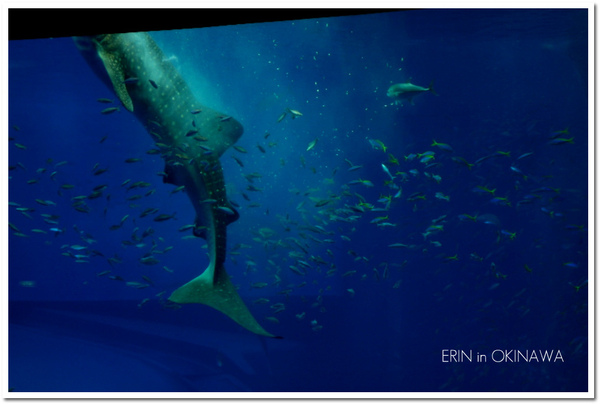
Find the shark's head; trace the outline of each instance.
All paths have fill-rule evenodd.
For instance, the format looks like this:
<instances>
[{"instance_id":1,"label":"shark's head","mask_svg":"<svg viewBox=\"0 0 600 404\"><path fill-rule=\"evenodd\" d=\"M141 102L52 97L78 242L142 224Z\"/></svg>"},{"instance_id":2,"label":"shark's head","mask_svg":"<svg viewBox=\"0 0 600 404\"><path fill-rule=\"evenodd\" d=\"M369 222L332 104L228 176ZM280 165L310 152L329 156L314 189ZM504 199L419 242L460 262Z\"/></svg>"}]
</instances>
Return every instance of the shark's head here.
<instances>
[{"instance_id":1,"label":"shark's head","mask_svg":"<svg viewBox=\"0 0 600 404\"><path fill-rule=\"evenodd\" d=\"M77 47L81 54L97 76L110 88L112 85L104 65L98 53L98 45L109 35L99 35L95 36L82 36L72 37Z\"/></svg>"}]
</instances>

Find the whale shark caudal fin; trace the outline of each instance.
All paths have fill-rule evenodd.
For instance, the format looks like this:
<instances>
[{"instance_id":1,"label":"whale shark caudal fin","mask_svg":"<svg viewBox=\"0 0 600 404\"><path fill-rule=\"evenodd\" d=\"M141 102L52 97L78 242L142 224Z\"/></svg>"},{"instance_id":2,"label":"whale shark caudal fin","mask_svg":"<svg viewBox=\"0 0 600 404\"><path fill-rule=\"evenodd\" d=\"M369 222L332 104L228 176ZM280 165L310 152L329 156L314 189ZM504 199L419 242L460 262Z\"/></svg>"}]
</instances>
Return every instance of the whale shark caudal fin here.
<instances>
[{"instance_id":1,"label":"whale shark caudal fin","mask_svg":"<svg viewBox=\"0 0 600 404\"><path fill-rule=\"evenodd\" d=\"M222 265L220 268L213 269L209 267L199 276L175 290L169 298L169 300L179 304L194 303L200 303L211 307L223 313L243 327L256 334L274 338L282 338L268 333L255 319L241 298Z\"/></svg>"},{"instance_id":2,"label":"whale shark caudal fin","mask_svg":"<svg viewBox=\"0 0 600 404\"><path fill-rule=\"evenodd\" d=\"M431 93L436 96L439 96L439 94L435 91L433 87L434 81L435 80L432 80L429 85L428 90Z\"/></svg>"}]
</instances>

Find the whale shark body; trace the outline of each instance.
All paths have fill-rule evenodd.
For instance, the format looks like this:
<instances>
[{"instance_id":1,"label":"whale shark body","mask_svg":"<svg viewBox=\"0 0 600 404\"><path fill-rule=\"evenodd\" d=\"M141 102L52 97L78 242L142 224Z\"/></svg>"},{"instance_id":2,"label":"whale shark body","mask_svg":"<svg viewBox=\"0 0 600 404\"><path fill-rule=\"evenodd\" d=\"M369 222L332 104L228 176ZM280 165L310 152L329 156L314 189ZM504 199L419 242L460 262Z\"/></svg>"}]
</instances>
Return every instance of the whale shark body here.
<instances>
[{"instance_id":1,"label":"whale shark body","mask_svg":"<svg viewBox=\"0 0 600 404\"><path fill-rule=\"evenodd\" d=\"M154 139L165 161L165 171L164 182L184 187L196 212L194 235L206 239L210 263L203 273L173 292L169 300L179 304L190 303L202 303L220 311L250 331L263 336L273 337L254 318L231 282L224 266L226 252L227 226L239 218L239 214L227 199L224 178L219 158L243 133L242 125L236 120L203 105L195 98L187 84L148 33L112 34L74 38L75 43L96 74L113 90L125 108L134 114Z\"/></svg>"}]
</instances>

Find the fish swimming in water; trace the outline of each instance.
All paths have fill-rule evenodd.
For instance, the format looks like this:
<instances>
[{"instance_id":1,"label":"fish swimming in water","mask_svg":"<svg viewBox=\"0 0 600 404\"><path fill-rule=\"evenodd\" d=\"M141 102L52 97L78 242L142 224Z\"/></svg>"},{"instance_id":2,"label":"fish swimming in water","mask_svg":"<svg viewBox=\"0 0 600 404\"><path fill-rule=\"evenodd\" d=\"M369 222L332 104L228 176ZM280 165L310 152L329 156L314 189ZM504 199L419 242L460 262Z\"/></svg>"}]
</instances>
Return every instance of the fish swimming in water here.
<instances>
[{"instance_id":1,"label":"fish swimming in water","mask_svg":"<svg viewBox=\"0 0 600 404\"><path fill-rule=\"evenodd\" d=\"M427 92L437 95L433 88L433 80L427 88L422 87L413 84L409 82L405 83L398 83L390 86L387 92L387 96L394 100L394 105L403 104L404 101L408 101L412 105L414 105L413 98L418 95Z\"/></svg>"},{"instance_id":2,"label":"fish swimming in water","mask_svg":"<svg viewBox=\"0 0 600 404\"><path fill-rule=\"evenodd\" d=\"M225 183L219 157L240 138L244 129L237 120L203 105L198 101L187 84L147 32L97 35L92 37L75 37L74 41L94 72L113 90L125 108L134 114L151 135L157 130L161 131L159 148L166 147L175 153L164 153L165 165L163 182L184 187L196 212L194 235L206 239L209 261L209 265L201 274L173 292L169 300L175 303L198 303L207 305L223 313L248 330L259 335L274 337L257 322L241 298L224 268L227 242L226 227L240 216L227 199ZM199 142L189 142L189 138L185 136L190 130L198 130L207 140L200 146ZM189 111L203 111L194 115L193 125ZM208 199L217 200L214 204L200 202ZM155 263L147 258L145 264ZM178 151L185 150L185 156Z\"/></svg>"}]
</instances>

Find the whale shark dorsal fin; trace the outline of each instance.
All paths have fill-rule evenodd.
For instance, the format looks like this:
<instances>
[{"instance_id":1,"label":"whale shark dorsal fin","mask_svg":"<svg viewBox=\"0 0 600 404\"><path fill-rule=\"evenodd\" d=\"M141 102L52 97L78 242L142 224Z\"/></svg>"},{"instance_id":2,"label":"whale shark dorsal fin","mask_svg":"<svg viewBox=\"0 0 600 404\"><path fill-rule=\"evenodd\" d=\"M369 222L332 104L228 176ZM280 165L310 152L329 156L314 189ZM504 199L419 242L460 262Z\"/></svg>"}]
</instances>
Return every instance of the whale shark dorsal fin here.
<instances>
[{"instance_id":1,"label":"whale shark dorsal fin","mask_svg":"<svg viewBox=\"0 0 600 404\"><path fill-rule=\"evenodd\" d=\"M98 55L102 61L111 81L114 91L123 105L128 111L133 112L133 103L126 88L124 72L122 68L120 60L118 58L102 49L98 49Z\"/></svg>"},{"instance_id":2,"label":"whale shark dorsal fin","mask_svg":"<svg viewBox=\"0 0 600 404\"><path fill-rule=\"evenodd\" d=\"M208 140L205 144L212 149L216 156L220 158L226 150L234 144L241 136L243 132L243 127L236 119L213 110L213 111L206 113L211 116L206 121L202 123L201 133L207 134Z\"/></svg>"}]
</instances>

